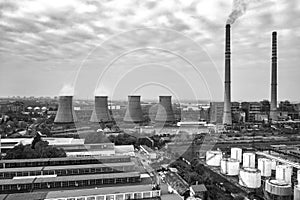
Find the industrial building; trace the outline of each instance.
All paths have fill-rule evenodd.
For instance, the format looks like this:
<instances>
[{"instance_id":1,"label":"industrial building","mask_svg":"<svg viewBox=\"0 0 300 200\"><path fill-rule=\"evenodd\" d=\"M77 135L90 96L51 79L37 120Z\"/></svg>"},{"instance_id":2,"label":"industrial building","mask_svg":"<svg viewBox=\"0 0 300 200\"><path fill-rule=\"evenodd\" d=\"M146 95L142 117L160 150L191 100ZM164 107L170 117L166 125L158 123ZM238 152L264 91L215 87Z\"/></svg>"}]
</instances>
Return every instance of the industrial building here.
<instances>
[{"instance_id":1,"label":"industrial building","mask_svg":"<svg viewBox=\"0 0 300 200\"><path fill-rule=\"evenodd\" d=\"M136 162L132 161L129 156L108 156L104 157L77 158L72 157L62 158L38 159L1 160L0 179L0 191L3 195L0 198L12 198L16 194L10 194L23 192L23 198L32 199L36 194L41 199L47 199L51 200L58 199L114 199L122 200L129 199L159 199L161 190L153 188L152 181L149 175L140 172Z\"/></svg>"}]
</instances>

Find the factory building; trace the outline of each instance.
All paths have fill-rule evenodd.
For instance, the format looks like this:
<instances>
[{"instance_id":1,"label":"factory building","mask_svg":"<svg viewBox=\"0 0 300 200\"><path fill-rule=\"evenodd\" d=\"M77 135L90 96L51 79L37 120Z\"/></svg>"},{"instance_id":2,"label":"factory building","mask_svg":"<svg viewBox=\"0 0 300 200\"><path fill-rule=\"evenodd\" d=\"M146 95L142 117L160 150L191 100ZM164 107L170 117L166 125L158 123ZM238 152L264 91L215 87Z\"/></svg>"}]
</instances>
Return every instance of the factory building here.
<instances>
[{"instance_id":1,"label":"factory building","mask_svg":"<svg viewBox=\"0 0 300 200\"><path fill-rule=\"evenodd\" d=\"M120 200L133 199L149 199L158 200L161 195L160 189L154 188L150 176L141 171L141 167L128 156L102 156L100 157L78 158L69 157L65 158L20 159L16 161L7 160L1 161L0 178L1 178L0 185L1 199L35 199L39 197L38 199L56 200L59 199L116 199ZM11 194L13 193L23 193L21 194Z\"/></svg>"},{"instance_id":2,"label":"factory building","mask_svg":"<svg viewBox=\"0 0 300 200\"><path fill-rule=\"evenodd\" d=\"M210 105L209 113L210 119L210 123L217 124L222 124L223 122L224 105L224 103L222 102L211 102Z\"/></svg>"}]
</instances>

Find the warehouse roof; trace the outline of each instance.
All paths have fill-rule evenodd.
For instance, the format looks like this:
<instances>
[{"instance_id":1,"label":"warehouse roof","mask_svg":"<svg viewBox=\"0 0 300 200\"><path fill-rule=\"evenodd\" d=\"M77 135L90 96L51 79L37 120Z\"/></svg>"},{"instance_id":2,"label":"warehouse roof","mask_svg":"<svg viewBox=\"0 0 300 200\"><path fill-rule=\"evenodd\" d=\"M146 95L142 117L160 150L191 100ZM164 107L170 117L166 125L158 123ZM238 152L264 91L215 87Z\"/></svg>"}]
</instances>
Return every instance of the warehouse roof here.
<instances>
[{"instance_id":1,"label":"warehouse roof","mask_svg":"<svg viewBox=\"0 0 300 200\"><path fill-rule=\"evenodd\" d=\"M150 191L152 190L152 186L150 185L135 185L133 186L129 185L125 185L127 186L113 187L107 187L91 189L73 190L53 191L48 192L46 199L64 198L69 197L87 196L94 195L98 195L115 194L119 193L138 192Z\"/></svg>"}]
</instances>

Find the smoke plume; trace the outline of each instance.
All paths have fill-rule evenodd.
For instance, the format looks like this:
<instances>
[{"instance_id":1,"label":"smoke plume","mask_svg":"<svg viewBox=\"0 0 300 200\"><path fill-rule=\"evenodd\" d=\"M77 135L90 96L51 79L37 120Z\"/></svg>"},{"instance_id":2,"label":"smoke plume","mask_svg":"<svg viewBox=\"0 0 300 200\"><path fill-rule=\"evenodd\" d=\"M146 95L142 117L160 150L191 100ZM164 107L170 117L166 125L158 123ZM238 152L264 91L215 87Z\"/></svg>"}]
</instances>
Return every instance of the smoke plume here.
<instances>
[{"instance_id":1,"label":"smoke plume","mask_svg":"<svg viewBox=\"0 0 300 200\"><path fill-rule=\"evenodd\" d=\"M230 14L226 23L228 24L232 24L240 17L245 13L249 4L256 1L257 0L233 0L233 5L231 14Z\"/></svg>"},{"instance_id":2,"label":"smoke plume","mask_svg":"<svg viewBox=\"0 0 300 200\"><path fill-rule=\"evenodd\" d=\"M73 96L74 94L74 88L73 86L69 84L65 84L60 91L59 96Z\"/></svg>"}]
</instances>

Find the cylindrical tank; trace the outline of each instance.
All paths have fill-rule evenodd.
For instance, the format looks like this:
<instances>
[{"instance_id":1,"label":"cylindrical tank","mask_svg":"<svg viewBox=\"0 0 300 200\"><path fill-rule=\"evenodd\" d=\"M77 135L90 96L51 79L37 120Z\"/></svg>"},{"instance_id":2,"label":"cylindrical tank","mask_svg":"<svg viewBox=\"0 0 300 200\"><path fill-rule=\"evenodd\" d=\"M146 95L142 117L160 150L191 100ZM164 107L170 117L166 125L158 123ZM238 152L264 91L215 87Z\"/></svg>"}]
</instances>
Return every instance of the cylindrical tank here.
<instances>
[{"instance_id":1,"label":"cylindrical tank","mask_svg":"<svg viewBox=\"0 0 300 200\"><path fill-rule=\"evenodd\" d=\"M244 153L243 156L243 167L246 168L255 168L255 154L253 153Z\"/></svg>"},{"instance_id":2,"label":"cylindrical tank","mask_svg":"<svg viewBox=\"0 0 300 200\"><path fill-rule=\"evenodd\" d=\"M271 180L267 180L265 186L265 190L272 199L285 200L289 200L291 199L292 191L292 186L284 181L280 180L276 180L272 179Z\"/></svg>"},{"instance_id":3,"label":"cylindrical tank","mask_svg":"<svg viewBox=\"0 0 300 200\"><path fill-rule=\"evenodd\" d=\"M95 102L94 109L92 113L90 121L93 122L111 122L112 120L112 119L109 112L108 107L108 97L106 96L95 96Z\"/></svg>"},{"instance_id":4,"label":"cylindrical tank","mask_svg":"<svg viewBox=\"0 0 300 200\"><path fill-rule=\"evenodd\" d=\"M288 183L289 184L291 184L292 171L292 167L288 165L277 165L276 168L276 180L282 180Z\"/></svg>"},{"instance_id":5,"label":"cylindrical tank","mask_svg":"<svg viewBox=\"0 0 300 200\"><path fill-rule=\"evenodd\" d=\"M143 118L143 114L140 102L140 96L128 96L128 104L127 109L125 114L124 119L125 122L136 123L140 123L144 121Z\"/></svg>"},{"instance_id":6,"label":"cylindrical tank","mask_svg":"<svg viewBox=\"0 0 300 200\"><path fill-rule=\"evenodd\" d=\"M60 96L59 99L59 104L58 109L54 122L57 123L72 123L77 120L76 119L75 113L73 109L72 102L73 97L71 96Z\"/></svg>"},{"instance_id":7,"label":"cylindrical tank","mask_svg":"<svg viewBox=\"0 0 300 200\"><path fill-rule=\"evenodd\" d=\"M276 170L277 162L276 160L272 159L271 163L272 161L271 166L272 170Z\"/></svg>"},{"instance_id":8,"label":"cylindrical tank","mask_svg":"<svg viewBox=\"0 0 300 200\"><path fill-rule=\"evenodd\" d=\"M234 159L229 158L225 158L221 160L221 173L229 176L235 176L239 175L239 161L238 161Z\"/></svg>"},{"instance_id":9,"label":"cylindrical tank","mask_svg":"<svg viewBox=\"0 0 300 200\"><path fill-rule=\"evenodd\" d=\"M261 176L266 177L270 177L272 172L271 165L272 163L270 159L264 158L259 158L258 161L258 168L261 172Z\"/></svg>"},{"instance_id":10,"label":"cylindrical tank","mask_svg":"<svg viewBox=\"0 0 300 200\"><path fill-rule=\"evenodd\" d=\"M251 168L242 168L239 173L239 183L240 185L248 188L255 189L261 187L261 174L260 170Z\"/></svg>"},{"instance_id":11,"label":"cylindrical tank","mask_svg":"<svg viewBox=\"0 0 300 200\"><path fill-rule=\"evenodd\" d=\"M220 166L222 157L222 152L220 151L207 151L206 154L206 164L210 166Z\"/></svg>"},{"instance_id":12,"label":"cylindrical tank","mask_svg":"<svg viewBox=\"0 0 300 200\"><path fill-rule=\"evenodd\" d=\"M159 104L157 112L155 119L155 121L159 122L163 122L174 123L175 121L175 117L173 112L172 103L172 96L159 96Z\"/></svg>"},{"instance_id":13,"label":"cylindrical tank","mask_svg":"<svg viewBox=\"0 0 300 200\"><path fill-rule=\"evenodd\" d=\"M240 148L231 148L231 158L234 159L238 160L241 164L242 161L242 149Z\"/></svg>"},{"instance_id":14,"label":"cylindrical tank","mask_svg":"<svg viewBox=\"0 0 300 200\"><path fill-rule=\"evenodd\" d=\"M294 188L294 200L299 200L300 198L300 185L295 185Z\"/></svg>"}]
</instances>

